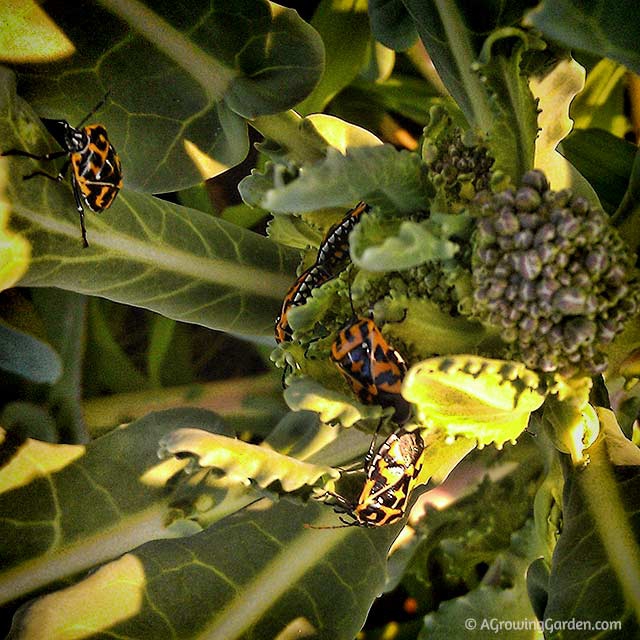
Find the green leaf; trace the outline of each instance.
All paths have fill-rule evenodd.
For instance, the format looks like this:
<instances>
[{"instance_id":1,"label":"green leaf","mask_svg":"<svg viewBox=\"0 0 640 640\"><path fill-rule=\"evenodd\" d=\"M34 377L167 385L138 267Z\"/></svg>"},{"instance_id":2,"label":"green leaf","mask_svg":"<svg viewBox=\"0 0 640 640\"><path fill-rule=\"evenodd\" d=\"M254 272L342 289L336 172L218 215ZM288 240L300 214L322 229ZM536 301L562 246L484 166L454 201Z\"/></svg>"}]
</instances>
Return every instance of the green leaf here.
<instances>
[{"instance_id":1,"label":"green leaf","mask_svg":"<svg viewBox=\"0 0 640 640\"><path fill-rule=\"evenodd\" d=\"M633 637L638 635L638 572L640 552L638 546L639 532L637 519L640 482L637 447L620 435L612 412L597 409L605 435L590 450L592 462L584 469L569 471L565 484L563 503L563 530L554 553L549 582L548 604L545 610L545 619L556 621L572 619L586 621L592 628L573 632L572 637L591 638L598 621L617 621L621 626L599 634L603 638ZM619 439L625 441L633 456L612 464L608 461L621 447L615 442ZM550 639L563 637L558 632L550 635Z\"/></svg>"},{"instance_id":2,"label":"green leaf","mask_svg":"<svg viewBox=\"0 0 640 640\"><path fill-rule=\"evenodd\" d=\"M545 559L541 557L532 562L528 568L526 573L527 591L531 605L537 618L542 621L547 603L548 586L549 576L549 567Z\"/></svg>"},{"instance_id":3,"label":"green leaf","mask_svg":"<svg viewBox=\"0 0 640 640\"><path fill-rule=\"evenodd\" d=\"M334 96L353 80L365 63L370 46L369 23L366 0L322 0L314 14L311 24L322 37L326 54L325 67L320 81L309 96L294 109L303 116L310 113L321 112Z\"/></svg>"},{"instance_id":4,"label":"green leaf","mask_svg":"<svg viewBox=\"0 0 640 640\"><path fill-rule=\"evenodd\" d=\"M388 47L397 51L407 50L417 40L418 36L411 16L402 0L369 0L369 11L371 23L371 29L376 39Z\"/></svg>"},{"instance_id":5,"label":"green leaf","mask_svg":"<svg viewBox=\"0 0 640 640\"><path fill-rule=\"evenodd\" d=\"M160 316L154 316L151 320L151 331L147 356L147 365L150 383L156 387L161 387L161 370L175 333L176 326L176 322L167 318Z\"/></svg>"},{"instance_id":6,"label":"green leaf","mask_svg":"<svg viewBox=\"0 0 640 640\"><path fill-rule=\"evenodd\" d=\"M7 324L0 322L0 369L16 374L33 382L53 384L62 374L62 362L59 356L53 348L44 342Z\"/></svg>"},{"instance_id":7,"label":"green leaf","mask_svg":"<svg viewBox=\"0 0 640 640\"><path fill-rule=\"evenodd\" d=\"M225 208L220 216L225 220L243 228L248 229L260 222L269 214L265 211L263 209L251 207L243 203L237 205L233 205Z\"/></svg>"},{"instance_id":8,"label":"green leaf","mask_svg":"<svg viewBox=\"0 0 640 640\"><path fill-rule=\"evenodd\" d=\"M165 483L186 463L158 463L158 440L176 428L196 426L214 431L223 431L219 418L210 412L194 409L179 409L154 414L115 431L87 445L48 445L29 440L0 471L0 591L2 602L7 602L111 559L148 540L178 535L178 531L167 526L168 508L172 496Z\"/></svg>"},{"instance_id":9,"label":"green leaf","mask_svg":"<svg viewBox=\"0 0 640 640\"><path fill-rule=\"evenodd\" d=\"M594 188L603 207L609 214L613 214L624 197L630 178L637 149L635 145L608 132L600 129L574 130L562 143L561 152ZM606 166L606 172L601 171Z\"/></svg>"},{"instance_id":10,"label":"green leaf","mask_svg":"<svg viewBox=\"0 0 640 640\"><path fill-rule=\"evenodd\" d=\"M475 438L480 446L494 443L499 449L505 442L515 441L527 426L530 414L541 406L546 396L538 391L539 382L538 376L519 363L490 359L467 355L458 355L426 360L411 367L404 380L402 393L405 398L417 405L419 419L423 424L439 426L451 435L462 435L469 438Z\"/></svg>"},{"instance_id":11,"label":"green leaf","mask_svg":"<svg viewBox=\"0 0 640 640\"><path fill-rule=\"evenodd\" d=\"M526 78L521 71L522 58L526 51L545 48L542 41L516 28L504 28L492 33L484 43L477 68L482 76L486 87L490 94L490 105L494 119L488 131L487 143L496 162L491 170L503 172L517 182L525 172L534 167L534 145L537 134L537 106Z\"/></svg>"},{"instance_id":12,"label":"green leaf","mask_svg":"<svg viewBox=\"0 0 640 640\"><path fill-rule=\"evenodd\" d=\"M20 401L14 401L5 404L0 415L0 423L4 429L17 436L20 441L33 438L46 442L56 442L59 437L58 429L52 416L42 407L30 402Z\"/></svg>"},{"instance_id":13,"label":"green leaf","mask_svg":"<svg viewBox=\"0 0 640 640\"><path fill-rule=\"evenodd\" d=\"M406 309L406 314L401 322L388 322L384 328L384 334L392 343L396 341L409 347L414 356L423 358L436 353L442 355L475 352L491 335L484 326L463 316L454 317L442 311L433 301L393 294L391 298L385 299L376 304L375 311L380 312L386 317L393 317L394 309Z\"/></svg>"},{"instance_id":14,"label":"green leaf","mask_svg":"<svg viewBox=\"0 0 640 640\"><path fill-rule=\"evenodd\" d=\"M88 319L88 325L91 348L87 355L87 365L95 370L94 378L99 388L105 389L113 393L131 392L149 387L149 381L136 367L114 336L107 318L110 310L97 300L93 300L89 302Z\"/></svg>"},{"instance_id":15,"label":"green leaf","mask_svg":"<svg viewBox=\"0 0 640 640\"><path fill-rule=\"evenodd\" d=\"M398 151L389 145L379 145L374 147L349 147L344 155L335 149L329 147L325 159L304 169L298 178L281 187L256 173L244 179L239 186L244 199L246 189L256 188L252 195L254 200L260 191L259 203L263 208L276 212L285 213L315 210L326 207L349 207L361 199L373 206L377 205L384 210L403 213L427 209L432 189L421 161L416 154L405 151Z\"/></svg>"},{"instance_id":16,"label":"green leaf","mask_svg":"<svg viewBox=\"0 0 640 640\"><path fill-rule=\"evenodd\" d=\"M395 73L391 78L382 82L366 82L362 80L356 80L347 91L353 94L353 98L361 100L363 104L375 100L387 110L408 118L423 126L429 122L429 114L431 107L436 104L446 105L448 113L454 113L458 116L459 124L465 122L452 99L440 96L422 79Z\"/></svg>"},{"instance_id":17,"label":"green leaf","mask_svg":"<svg viewBox=\"0 0 640 640\"><path fill-rule=\"evenodd\" d=\"M216 524L203 532L186 538L154 541L107 565L75 585L34 601L21 609L14 621L12 640L29 637L34 633L52 640L81 627L91 634L106 633L120 637L134 637L142 632L147 637L161 637L168 634L183 638L220 638L224 640L312 636L329 640L352 640L362 626L371 603L381 591L385 580L386 553L398 527L368 530L354 526L325 532L304 528L305 524L323 525L337 523L337 517L324 505L310 504L303 508L283 500L276 504L259 503L256 510L248 510Z\"/></svg>"},{"instance_id":18,"label":"green leaf","mask_svg":"<svg viewBox=\"0 0 640 640\"><path fill-rule=\"evenodd\" d=\"M74 52L73 45L64 34L53 22L35 0L25 0L18 5L11 3L3 3L0 7L0 21L4 26L0 39L0 58L3 62L20 63L35 63L68 56ZM16 42L20 42L20 47L16 46Z\"/></svg>"},{"instance_id":19,"label":"green leaf","mask_svg":"<svg viewBox=\"0 0 640 640\"><path fill-rule=\"evenodd\" d=\"M574 121L574 129L587 129L591 128L602 129L618 137L623 137L630 125L627 118L624 114L625 87L626 83L625 79L626 69L610 60L602 59L588 72L584 88L571 103L571 116Z\"/></svg>"},{"instance_id":20,"label":"green leaf","mask_svg":"<svg viewBox=\"0 0 640 640\"><path fill-rule=\"evenodd\" d=\"M90 248L82 250L76 213L70 186L42 179L23 181L22 176L35 166L32 160L11 157L11 178L7 193L13 209L13 222L32 242L32 265L20 284L31 286L52 286L98 296L150 309L171 318L244 334L270 333L282 299L290 284L297 260L296 253L278 247L266 238L201 212L189 209L143 194L123 189L110 208L99 216L88 213L87 223ZM0 79L0 137L9 146L24 146L16 137L21 134L40 138L39 122L15 96L11 74ZM9 113L17 122L6 120Z\"/></svg>"},{"instance_id":21,"label":"green leaf","mask_svg":"<svg viewBox=\"0 0 640 640\"><path fill-rule=\"evenodd\" d=\"M444 260L452 258L458 250L458 245L438 236L439 229L428 221L420 223L411 221L404 221L376 244L373 244L367 236L367 230L373 227L365 218L354 230L350 238L352 248L351 255L353 262L362 269L374 272L379 272L409 269L429 261Z\"/></svg>"},{"instance_id":22,"label":"green leaf","mask_svg":"<svg viewBox=\"0 0 640 640\"><path fill-rule=\"evenodd\" d=\"M567 48L588 52L598 57L607 57L619 62L637 73L640 73L640 56L637 45L637 35L640 30L640 16L625 3L607 3L602 0L591 2L574 2L570 0L545 0L526 16L527 22L539 30L547 37Z\"/></svg>"},{"instance_id":23,"label":"green leaf","mask_svg":"<svg viewBox=\"0 0 640 640\"><path fill-rule=\"evenodd\" d=\"M205 469L214 469L225 473L225 480L232 484L248 485L253 481L263 488L267 488L277 480L285 492L292 492L306 485L323 487L330 479L337 480L340 476L340 472L330 467L310 464L277 452L268 447L250 444L237 439L196 429L177 429L161 441L161 451L163 456L176 456L181 459L187 456L195 456L199 467Z\"/></svg>"},{"instance_id":24,"label":"green leaf","mask_svg":"<svg viewBox=\"0 0 640 640\"><path fill-rule=\"evenodd\" d=\"M49 341L61 357L63 364L63 374L49 390L47 399L50 410L55 417L62 442L86 442L88 438L83 419L80 404L82 389L82 365L85 347L86 333L86 298L68 291L59 291L51 289L40 289L30 293L34 304L38 310L45 325Z\"/></svg>"},{"instance_id":25,"label":"green leaf","mask_svg":"<svg viewBox=\"0 0 640 640\"><path fill-rule=\"evenodd\" d=\"M322 71L324 53L319 35L292 10L264 0L252 2L238 0L212 5L204 0L190 1L188 8L166 0L150 3L149 8L137 0L101 0L101 6L88 3L80 14L66 2L46 7L50 15L76 46L76 55L62 61L39 65L37 70L21 69L21 91L43 117L68 119L75 126L109 90L107 103L96 116L108 128L111 140L122 157L125 183L134 189L157 193L185 188L211 176L241 162L248 150L247 131L244 119L278 113L294 106L312 90Z\"/></svg>"},{"instance_id":26,"label":"green leaf","mask_svg":"<svg viewBox=\"0 0 640 640\"><path fill-rule=\"evenodd\" d=\"M453 2L440 2L420 0L404 0L404 5L413 19L416 28L444 84L464 113L469 124L477 126L485 132L490 130L493 121L486 91L479 78L472 70L472 65L478 58L486 37L497 28L517 24L525 8L534 3L521 0L517 2L484 4L480 11L475 3Z\"/></svg>"},{"instance_id":27,"label":"green leaf","mask_svg":"<svg viewBox=\"0 0 640 640\"><path fill-rule=\"evenodd\" d=\"M71 193L60 185L54 185L58 191L45 191L49 198L42 205L42 195L28 181L23 188L17 168L15 187L10 193L16 210L15 219L29 229L26 233L34 245L34 261L20 284L31 286L54 286L150 309L171 318L244 334L270 333L282 299L290 284L298 257L294 252L280 248L264 237L203 213L166 202L147 195L124 191L112 207L99 218L92 217L88 225L90 249L82 250Z\"/></svg>"},{"instance_id":28,"label":"green leaf","mask_svg":"<svg viewBox=\"0 0 640 640\"><path fill-rule=\"evenodd\" d=\"M297 376L289 381L288 385L284 392L284 397L287 404L293 411L307 410L316 412L319 416L321 421L327 423L339 422L343 427L349 427L362 420L379 418L381 414L381 407L374 405L363 405L341 393L327 389L308 376Z\"/></svg>"},{"instance_id":29,"label":"green leaf","mask_svg":"<svg viewBox=\"0 0 640 640\"><path fill-rule=\"evenodd\" d=\"M494 636L508 640L523 640L542 637L534 634L536 620L528 600L525 580L526 570L536 551L535 532L530 522L525 528L514 536L514 542L511 548L497 556L492 566L488 570L482 583L468 594L442 602L437 611L428 615L424 621L424 626L418 640L437 640L450 638L452 629L464 628L462 635L467 638L486 638Z\"/></svg>"}]
</instances>

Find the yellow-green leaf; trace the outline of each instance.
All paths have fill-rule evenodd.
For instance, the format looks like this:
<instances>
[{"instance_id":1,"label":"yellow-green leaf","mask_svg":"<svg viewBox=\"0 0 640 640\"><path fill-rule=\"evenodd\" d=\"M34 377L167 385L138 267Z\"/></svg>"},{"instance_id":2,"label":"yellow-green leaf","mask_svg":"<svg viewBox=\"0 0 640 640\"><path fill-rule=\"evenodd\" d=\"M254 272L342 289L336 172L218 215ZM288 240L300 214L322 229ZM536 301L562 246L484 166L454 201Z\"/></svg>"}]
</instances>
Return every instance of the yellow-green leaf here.
<instances>
[{"instance_id":1,"label":"yellow-green leaf","mask_svg":"<svg viewBox=\"0 0 640 640\"><path fill-rule=\"evenodd\" d=\"M0 57L2 61L19 64L45 62L56 60L70 56L75 52L75 47L65 34L45 12L35 0L6 0L0 4Z\"/></svg>"},{"instance_id":2,"label":"yellow-green leaf","mask_svg":"<svg viewBox=\"0 0 640 640\"><path fill-rule=\"evenodd\" d=\"M594 203L599 201L593 189L585 179L559 151L558 146L573 128L573 122L569 117L569 106L576 95L583 89L585 80L585 69L574 60L570 59L559 63L545 78L530 80L530 88L537 100L540 113L538 119L539 133L535 143L534 167L544 171L553 189L558 190L570 187Z\"/></svg>"},{"instance_id":3,"label":"yellow-green leaf","mask_svg":"<svg viewBox=\"0 0 640 640\"><path fill-rule=\"evenodd\" d=\"M162 441L161 446L164 453L182 457L186 454L197 456L199 467L220 470L225 473L225 478L229 483L249 485L252 480L264 489L276 481L280 482L284 491L288 492L296 490L305 485L323 484L330 479L339 479L340 471L327 466L307 463L279 453L265 446L250 444L237 439L197 429L184 428L175 431Z\"/></svg>"},{"instance_id":4,"label":"yellow-green leaf","mask_svg":"<svg viewBox=\"0 0 640 640\"><path fill-rule=\"evenodd\" d=\"M349 427L361 420L369 418L378 419L381 414L381 407L376 405L366 406L348 398L339 392L327 389L307 376L300 376L293 379L284 393L285 401L293 411L309 410L318 413L321 420L326 423L338 422L345 427Z\"/></svg>"},{"instance_id":5,"label":"yellow-green leaf","mask_svg":"<svg viewBox=\"0 0 640 640\"><path fill-rule=\"evenodd\" d=\"M538 376L520 363L482 358L470 354L428 359L412 367L405 378L403 386L403 396L417 406L419 419L424 424L442 428L450 435L458 435L477 440L479 447L493 442L498 448L508 441L515 441L527 425L531 412L540 407L546 397L538 390L539 382Z\"/></svg>"},{"instance_id":6,"label":"yellow-green leaf","mask_svg":"<svg viewBox=\"0 0 640 640\"><path fill-rule=\"evenodd\" d=\"M9 227L10 206L5 194L5 189L7 182L8 159L0 157L0 291L14 286L28 270L31 254L31 246L28 240L20 234L12 232Z\"/></svg>"}]
</instances>

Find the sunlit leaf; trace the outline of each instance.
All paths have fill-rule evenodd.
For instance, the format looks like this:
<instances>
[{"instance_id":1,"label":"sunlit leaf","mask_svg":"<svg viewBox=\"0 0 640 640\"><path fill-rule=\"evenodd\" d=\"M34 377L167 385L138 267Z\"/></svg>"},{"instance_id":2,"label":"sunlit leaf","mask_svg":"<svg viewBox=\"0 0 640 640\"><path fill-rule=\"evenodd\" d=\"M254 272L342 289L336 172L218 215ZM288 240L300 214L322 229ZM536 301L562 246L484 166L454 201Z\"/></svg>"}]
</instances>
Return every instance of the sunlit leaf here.
<instances>
[{"instance_id":1,"label":"sunlit leaf","mask_svg":"<svg viewBox=\"0 0 640 640\"><path fill-rule=\"evenodd\" d=\"M570 133L574 123L569 116L570 101L584 88L584 68L571 59L559 63L549 74L540 79L532 79L530 83L533 94L537 97L540 111L538 122L540 130L535 146L535 167L544 171L548 178L552 189L557 190L569 187L592 202L597 202L597 197L592 187L561 153L559 146L564 138Z\"/></svg>"},{"instance_id":2,"label":"sunlit leaf","mask_svg":"<svg viewBox=\"0 0 640 640\"><path fill-rule=\"evenodd\" d=\"M601 59L589 72L583 89L571 103L571 116L574 121L574 129L582 129L597 128L622 138L631 125L624 113L625 87L625 80L626 68L608 59Z\"/></svg>"},{"instance_id":3,"label":"sunlit leaf","mask_svg":"<svg viewBox=\"0 0 640 640\"><path fill-rule=\"evenodd\" d=\"M37 478L46 477L63 469L85 454L86 448L81 445L60 445L47 443L31 439L27 439L16 454L4 467L0 468L0 494L25 486Z\"/></svg>"},{"instance_id":4,"label":"sunlit leaf","mask_svg":"<svg viewBox=\"0 0 640 640\"><path fill-rule=\"evenodd\" d=\"M480 446L493 443L500 448L507 441L515 441L526 427L531 413L542 405L545 396L538 391L538 376L519 363L482 358L474 356L459 355L426 360L413 366L405 376L402 395L417 406L419 419L425 424L431 424L442 428L449 434L475 438Z\"/></svg>"},{"instance_id":5,"label":"sunlit leaf","mask_svg":"<svg viewBox=\"0 0 640 640\"><path fill-rule=\"evenodd\" d=\"M168 511L171 495L166 486L171 477L186 464L160 467L157 455L159 439L171 431L184 426L221 430L221 423L214 414L196 409L181 409L151 415L123 429L116 430L84 447L46 444L27 441L2 471L6 490L0 496L0 591L2 602L6 602L115 557L148 540L176 536L176 530L168 527ZM156 483L142 481L142 475L155 468ZM29 484L17 485L20 478Z\"/></svg>"},{"instance_id":6,"label":"sunlit leaf","mask_svg":"<svg viewBox=\"0 0 640 640\"><path fill-rule=\"evenodd\" d=\"M74 46L61 29L56 25L35 0L5 0L0 6L0 22L3 26L0 32L0 61L20 64L31 63L39 63L64 58L73 54L75 50Z\"/></svg>"},{"instance_id":7,"label":"sunlit leaf","mask_svg":"<svg viewBox=\"0 0 640 640\"><path fill-rule=\"evenodd\" d=\"M298 376L292 379L284 394L285 400L290 408L295 411L306 410L317 412L322 422L337 422L346 427L352 426L358 421L368 418L378 418L381 413L381 406L366 406L348 398L341 393L327 389L309 377Z\"/></svg>"},{"instance_id":8,"label":"sunlit leaf","mask_svg":"<svg viewBox=\"0 0 640 640\"><path fill-rule=\"evenodd\" d=\"M200 468L211 468L221 471L229 482L247 485L253 480L261 487L266 488L276 481L280 482L284 491L289 492L298 489L302 486L320 484L329 480L339 478L340 473L330 467L309 464L279 453L265 446L254 445L229 437L195 429L179 429L168 436L160 443L163 455L184 457L189 454L195 457Z\"/></svg>"},{"instance_id":9,"label":"sunlit leaf","mask_svg":"<svg viewBox=\"0 0 640 640\"><path fill-rule=\"evenodd\" d=\"M264 503L215 525L202 533L185 538L151 542L105 567L73 586L28 604L16 615L12 640L44 633L50 640L68 638L73 629L76 638L88 637L100 629L118 637L132 637L141 633L150 638L173 634L186 638L216 638L233 639L285 637L302 629L318 637L336 640L352 640L361 627L372 602L380 592L385 580L386 552L398 529L393 526L374 531L353 527L322 531L305 528L304 524L325 525L335 523L337 518L327 506L313 504L303 507L282 500L277 504ZM104 603L104 613L95 613L96 603ZM69 617L57 616L55 612L69 610ZM43 626L53 619L57 625ZM113 603L122 598L120 607Z\"/></svg>"},{"instance_id":10,"label":"sunlit leaf","mask_svg":"<svg viewBox=\"0 0 640 640\"><path fill-rule=\"evenodd\" d=\"M31 255L31 247L27 239L20 234L13 232L10 227L11 206L7 198L6 193L8 178L9 160L0 157L0 291L7 289L15 285L28 269ZM0 70L0 92L3 78L6 73Z\"/></svg>"}]
</instances>

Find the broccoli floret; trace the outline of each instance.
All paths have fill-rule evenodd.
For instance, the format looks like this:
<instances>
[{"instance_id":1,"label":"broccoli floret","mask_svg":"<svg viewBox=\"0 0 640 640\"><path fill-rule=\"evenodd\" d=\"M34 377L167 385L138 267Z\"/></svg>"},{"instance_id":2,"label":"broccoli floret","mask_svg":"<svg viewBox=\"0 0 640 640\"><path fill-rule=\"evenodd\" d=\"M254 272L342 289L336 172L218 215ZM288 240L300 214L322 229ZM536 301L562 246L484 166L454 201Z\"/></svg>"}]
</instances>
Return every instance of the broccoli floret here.
<instances>
[{"instance_id":1,"label":"broccoli floret","mask_svg":"<svg viewBox=\"0 0 640 640\"><path fill-rule=\"evenodd\" d=\"M552 191L543 172L535 170L526 173L518 190L509 189L493 194L486 191L477 195L473 203L473 210L478 219L472 240L473 311L481 321L501 328L501 335L509 347L509 355L533 369L545 372L557 372L567 377L601 373L606 367L606 357L603 350L623 328L624 322L637 312L639 298L639 286L633 260L616 230L609 223L606 215L582 197L573 195L570 190Z\"/></svg>"},{"instance_id":2,"label":"broccoli floret","mask_svg":"<svg viewBox=\"0 0 640 640\"><path fill-rule=\"evenodd\" d=\"M435 186L443 188L450 201L467 201L473 198L476 194L489 188L492 174L491 169L495 160L488 154L487 148L483 145L469 132L465 133L459 128L455 128L434 144L425 144L423 154L428 165L432 180Z\"/></svg>"}]
</instances>

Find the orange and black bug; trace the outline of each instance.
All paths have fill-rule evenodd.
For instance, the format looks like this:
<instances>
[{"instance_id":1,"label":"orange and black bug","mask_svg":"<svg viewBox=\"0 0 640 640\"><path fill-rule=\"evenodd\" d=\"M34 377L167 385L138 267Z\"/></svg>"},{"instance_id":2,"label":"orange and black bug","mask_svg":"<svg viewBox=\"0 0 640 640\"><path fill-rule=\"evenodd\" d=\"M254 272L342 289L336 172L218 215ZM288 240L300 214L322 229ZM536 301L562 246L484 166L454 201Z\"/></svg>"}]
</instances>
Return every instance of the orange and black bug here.
<instances>
[{"instance_id":1,"label":"orange and black bug","mask_svg":"<svg viewBox=\"0 0 640 640\"><path fill-rule=\"evenodd\" d=\"M292 331L288 321L288 314L291 308L304 304L315 288L332 278L331 274L322 266L316 263L301 274L288 291L283 301L281 312L276 321L275 328L275 338L278 343L291 340L292 335Z\"/></svg>"},{"instance_id":2,"label":"orange and black bug","mask_svg":"<svg viewBox=\"0 0 640 640\"><path fill-rule=\"evenodd\" d=\"M360 219L362 215L370 210L370 206L363 202L359 202L353 209L349 210L341 221L331 227L325 236L319 248L317 256L316 263L323 266L327 271L335 275L341 268L347 260L349 256L349 235Z\"/></svg>"},{"instance_id":3,"label":"orange and black bug","mask_svg":"<svg viewBox=\"0 0 640 640\"><path fill-rule=\"evenodd\" d=\"M332 345L330 356L359 400L365 404L374 404L395 409L394 421L398 424L404 424L411 416L411 404L401 396L402 383L407 367L402 357L386 340L373 320L365 318L358 318L340 331Z\"/></svg>"},{"instance_id":4,"label":"orange and black bug","mask_svg":"<svg viewBox=\"0 0 640 640\"><path fill-rule=\"evenodd\" d=\"M105 103L106 95L83 120L77 127L73 127L65 120L41 119L46 129L64 150L40 155L17 149L12 149L1 154L5 156L20 156L42 161L49 161L68 156L58 175L52 175L41 170L37 170L23 177L25 181L38 175L59 182L63 181L70 165L72 169L71 179L76 206L80 218L83 246L88 247L84 216L83 200L93 212L98 213L108 208L113 202L123 184L120 158L109 140L105 127L100 124L81 126Z\"/></svg>"},{"instance_id":5,"label":"orange and black bug","mask_svg":"<svg viewBox=\"0 0 640 640\"><path fill-rule=\"evenodd\" d=\"M336 510L350 517L351 520L340 519L344 526L354 526L377 527L395 523L404 517L410 495L414 488L423 464L424 442L419 433L400 429L385 440L371 461L365 468L367 475L363 488L357 502L353 503L338 494L328 492L336 501ZM341 527L315 527L309 524L309 528L330 529Z\"/></svg>"}]
</instances>

